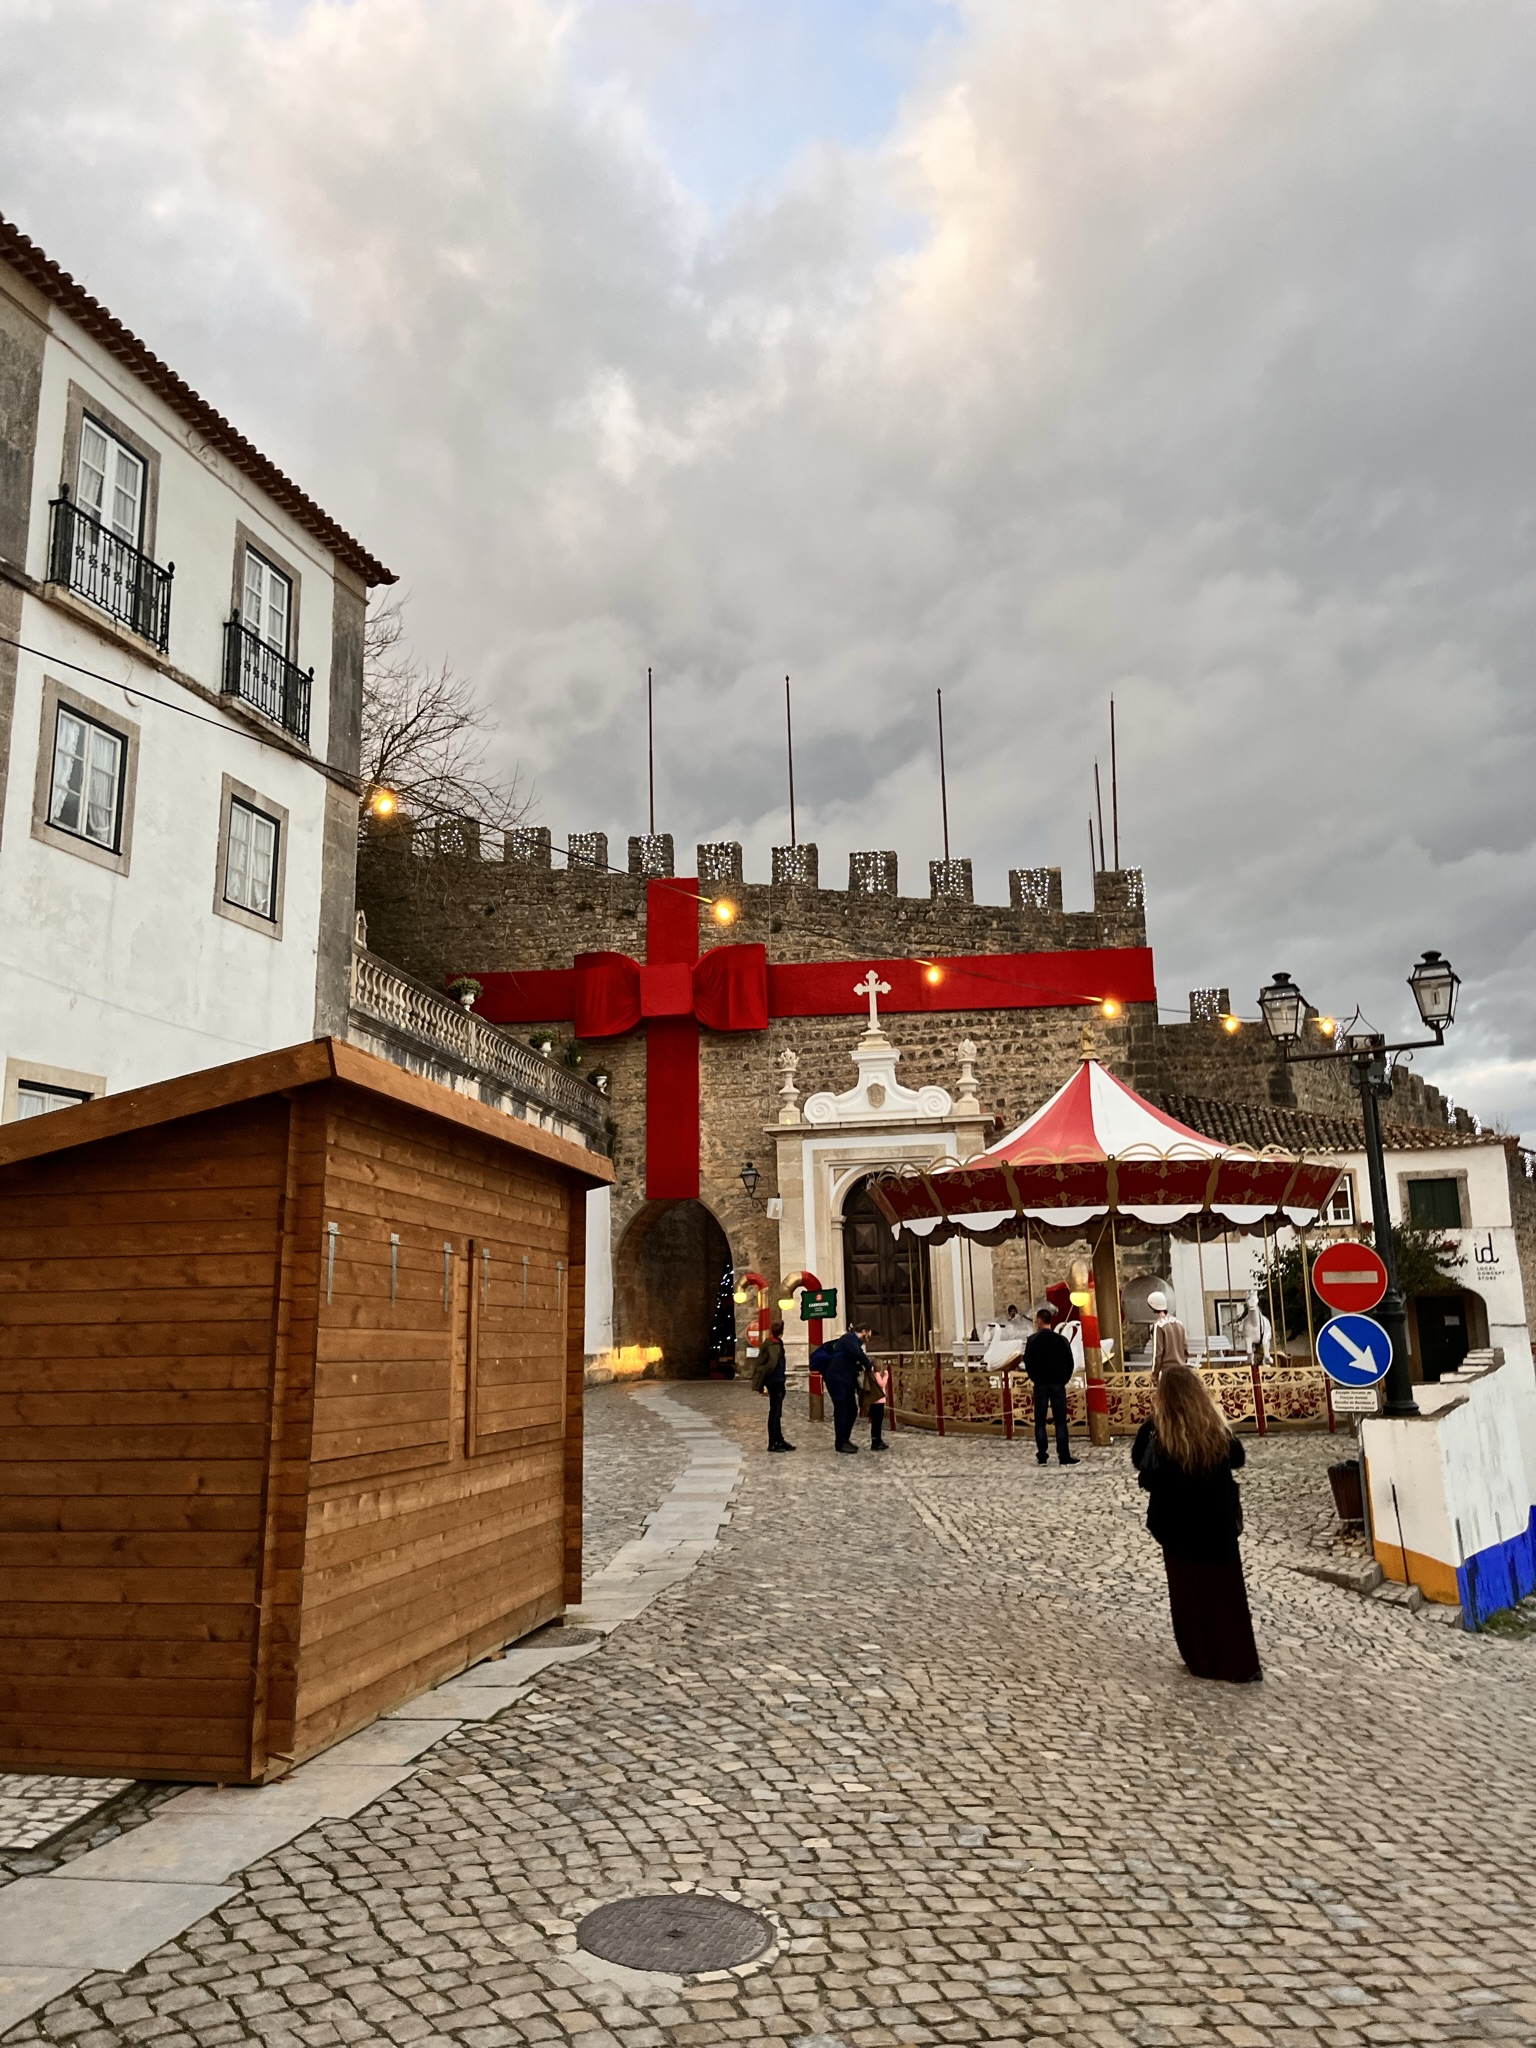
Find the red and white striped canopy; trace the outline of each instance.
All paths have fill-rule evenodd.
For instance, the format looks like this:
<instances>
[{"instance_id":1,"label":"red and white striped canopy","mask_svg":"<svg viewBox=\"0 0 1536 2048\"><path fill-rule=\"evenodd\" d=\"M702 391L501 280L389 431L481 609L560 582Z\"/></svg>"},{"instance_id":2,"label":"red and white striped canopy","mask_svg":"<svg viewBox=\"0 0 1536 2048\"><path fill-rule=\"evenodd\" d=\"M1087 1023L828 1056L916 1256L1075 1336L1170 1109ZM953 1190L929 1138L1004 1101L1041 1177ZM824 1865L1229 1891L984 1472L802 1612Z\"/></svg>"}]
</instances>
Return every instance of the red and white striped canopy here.
<instances>
[{"instance_id":1,"label":"red and white striped canopy","mask_svg":"<svg viewBox=\"0 0 1536 2048\"><path fill-rule=\"evenodd\" d=\"M1060 1243L1113 1214L1131 1227L1127 1235L1261 1230L1266 1224L1305 1225L1316 1220L1342 1171L1341 1163L1291 1153L1224 1146L1164 1114L1088 1056L1064 1086L1012 1133L968 1163L940 1169L900 1168L875 1179L870 1192L895 1228L943 1240L956 1232L997 1242L1033 1225Z\"/></svg>"}]
</instances>

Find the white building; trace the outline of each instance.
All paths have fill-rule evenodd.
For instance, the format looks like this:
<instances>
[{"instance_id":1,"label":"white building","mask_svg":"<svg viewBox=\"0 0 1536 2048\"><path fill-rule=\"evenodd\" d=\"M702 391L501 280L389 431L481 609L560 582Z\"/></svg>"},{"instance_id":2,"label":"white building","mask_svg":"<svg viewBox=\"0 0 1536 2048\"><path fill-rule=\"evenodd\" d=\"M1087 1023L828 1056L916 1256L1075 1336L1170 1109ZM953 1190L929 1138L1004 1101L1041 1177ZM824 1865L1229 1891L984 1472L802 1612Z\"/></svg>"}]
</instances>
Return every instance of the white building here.
<instances>
[{"instance_id":1,"label":"white building","mask_svg":"<svg viewBox=\"0 0 1536 2048\"><path fill-rule=\"evenodd\" d=\"M1409 1331L1415 1378L1434 1380L1455 1370L1468 1352L1502 1345L1507 1359L1531 1364L1531 1348L1511 1176L1522 1169L1500 1136L1450 1125L1419 1127L1383 1124L1391 1222L1429 1231L1452 1247L1461 1261L1447 1276L1451 1292L1409 1295ZM1171 1115L1224 1142L1320 1152L1343 1161L1347 1173L1336 1191L1326 1230L1309 1237L1314 1248L1326 1236L1368 1235L1373 1219L1361 1125L1349 1117L1164 1094L1160 1103ZM1269 1312L1263 1241L1235 1236L1196 1244L1172 1243L1170 1274L1179 1314L1193 1337L1217 1339L1229 1333L1254 1289L1262 1311ZM1305 1329L1286 1331L1293 1348L1305 1349ZM1281 1251L1292 1241L1288 1232L1276 1239Z\"/></svg>"},{"instance_id":2,"label":"white building","mask_svg":"<svg viewBox=\"0 0 1536 2048\"><path fill-rule=\"evenodd\" d=\"M392 575L26 237L0 219L0 1043L6 1120L347 1028L352 949L364 610L368 588Z\"/></svg>"}]
</instances>

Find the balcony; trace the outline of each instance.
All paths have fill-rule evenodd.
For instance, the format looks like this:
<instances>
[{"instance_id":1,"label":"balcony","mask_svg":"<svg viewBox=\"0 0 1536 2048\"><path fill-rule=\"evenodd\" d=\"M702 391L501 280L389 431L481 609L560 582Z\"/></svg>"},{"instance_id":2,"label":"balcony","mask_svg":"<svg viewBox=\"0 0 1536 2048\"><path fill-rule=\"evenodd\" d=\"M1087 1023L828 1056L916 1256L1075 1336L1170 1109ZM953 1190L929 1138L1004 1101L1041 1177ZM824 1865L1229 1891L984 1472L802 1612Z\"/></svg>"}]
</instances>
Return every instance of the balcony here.
<instances>
[{"instance_id":1,"label":"balcony","mask_svg":"<svg viewBox=\"0 0 1536 2048\"><path fill-rule=\"evenodd\" d=\"M66 492L51 503L48 581L68 589L165 653L168 647L170 606L174 565L161 568L150 557L102 524L96 516L73 501Z\"/></svg>"},{"instance_id":2,"label":"balcony","mask_svg":"<svg viewBox=\"0 0 1536 2048\"><path fill-rule=\"evenodd\" d=\"M237 610L225 625L224 693L241 698L307 746L309 739L313 670L304 673L281 652L243 624Z\"/></svg>"},{"instance_id":3,"label":"balcony","mask_svg":"<svg viewBox=\"0 0 1536 2048\"><path fill-rule=\"evenodd\" d=\"M607 1102L596 1087L519 1040L356 943L353 948L348 1038L355 1044L417 1074L596 1150L607 1151Z\"/></svg>"}]
</instances>

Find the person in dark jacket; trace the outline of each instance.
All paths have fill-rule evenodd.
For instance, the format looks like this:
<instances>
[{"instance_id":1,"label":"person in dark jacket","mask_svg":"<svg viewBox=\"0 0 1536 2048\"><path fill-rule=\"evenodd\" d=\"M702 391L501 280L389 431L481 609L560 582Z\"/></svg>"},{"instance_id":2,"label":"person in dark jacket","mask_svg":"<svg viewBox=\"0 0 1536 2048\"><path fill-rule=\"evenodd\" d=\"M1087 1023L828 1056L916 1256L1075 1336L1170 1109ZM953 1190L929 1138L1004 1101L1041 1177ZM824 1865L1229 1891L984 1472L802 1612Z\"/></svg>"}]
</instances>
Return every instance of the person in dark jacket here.
<instances>
[{"instance_id":1,"label":"person in dark jacket","mask_svg":"<svg viewBox=\"0 0 1536 2048\"><path fill-rule=\"evenodd\" d=\"M1186 1365L1168 1364L1152 1391L1152 1414L1135 1439L1131 1457L1149 1501L1146 1527L1163 1549L1175 1643L1186 1666L1198 1678L1250 1684L1263 1678L1249 1612L1239 1546L1243 1512L1234 1473L1244 1465L1245 1453L1196 1371Z\"/></svg>"},{"instance_id":2,"label":"person in dark jacket","mask_svg":"<svg viewBox=\"0 0 1536 2048\"><path fill-rule=\"evenodd\" d=\"M762 1344L753 1377L754 1387L767 1395L769 1403L767 1449L771 1452L792 1452L795 1448L783 1435L782 1416L787 1384L787 1363L782 1319L771 1323L769 1339Z\"/></svg>"},{"instance_id":3,"label":"person in dark jacket","mask_svg":"<svg viewBox=\"0 0 1536 2048\"><path fill-rule=\"evenodd\" d=\"M852 1431L858 1416L859 1390L863 1375L872 1368L863 1340L873 1332L867 1328L849 1329L830 1344L820 1347L812 1360L833 1403L836 1453L853 1454L857 1448L852 1441Z\"/></svg>"},{"instance_id":4,"label":"person in dark jacket","mask_svg":"<svg viewBox=\"0 0 1536 2048\"><path fill-rule=\"evenodd\" d=\"M1054 1416L1058 1461L1062 1465L1078 1463L1070 1450L1066 1388L1073 1374L1074 1362L1071 1344L1054 1327L1054 1318L1050 1309L1040 1309L1035 1316L1036 1328L1024 1346L1023 1363L1032 1385L1038 1464L1048 1464L1047 1415Z\"/></svg>"}]
</instances>

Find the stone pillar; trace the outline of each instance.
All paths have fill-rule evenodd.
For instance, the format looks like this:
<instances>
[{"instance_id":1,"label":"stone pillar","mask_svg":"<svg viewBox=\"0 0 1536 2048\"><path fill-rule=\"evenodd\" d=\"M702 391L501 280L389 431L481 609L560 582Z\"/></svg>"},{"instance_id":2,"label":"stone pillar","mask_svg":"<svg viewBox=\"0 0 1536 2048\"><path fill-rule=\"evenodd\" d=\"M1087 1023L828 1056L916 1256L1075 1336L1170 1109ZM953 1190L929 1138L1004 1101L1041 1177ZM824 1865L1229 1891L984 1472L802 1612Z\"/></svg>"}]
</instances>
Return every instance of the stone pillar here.
<instances>
[{"instance_id":1,"label":"stone pillar","mask_svg":"<svg viewBox=\"0 0 1536 2048\"><path fill-rule=\"evenodd\" d=\"M973 902L972 861L968 859L934 860L929 863L931 898L935 900L960 901L968 903Z\"/></svg>"},{"instance_id":2,"label":"stone pillar","mask_svg":"<svg viewBox=\"0 0 1536 2048\"><path fill-rule=\"evenodd\" d=\"M701 888L728 886L741 886L743 879L742 849L739 842L699 843L696 848L696 875Z\"/></svg>"},{"instance_id":3,"label":"stone pillar","mask_svg":"<svg viewBox=\"0 0 1536 2048\"><path fill-rule=\"evenodd\" d=\"M1038 867L1009 870L1010 902L1013 908L1049 913L1063 911L1062 879L1060 868Z\"/></svg>"},{"instance_id":4,"label":"stone pillar","mask_svg":"<svg viewBox=\"0 0 1536 2048\"><path fill-rule=\"evenodd\" d=\"M1215 1023L1230 1014L1230 994L1228 988L1204 988L1189 991L1189 1016L1192 1023Z\"/></svg>"},{"instance_id":5,"label":"stone pillar","mask_svg":"<svg viewBox=\"0 0 1536 2048\"><path fill-rule=\"evenodd\" d=\"M794 1050L786 1048L778 1056L777 1064L783 1076L779 1092L781 1103L778 1115L778 1122L781 1126L800 1125L801 1119L798 1103L799 1092L796 1083L796 1072L798 1064L798 1055Z\"/></svg>"},{"instance_id":6,"label":"stone pillar","mask_svg":"<svg viewBox=\"0 0 1536 2048\"><path fill-rule=\"evenodd\" d=\"M628 838L628 873L638 879L672 878L675 872L673 838L671 834L633 835Z\"/></svg>"},{"instance_id":7,"label":"stone pillar","mask_svg":"<svg viewBox=\"0 0 1536 2048\"><path fill-rule=\"evenodd\" d=\"M783 888L798 887L819 888L819 849L815 842L802 842L796 846L772 848L772 878L774 886Z\"/></svg>"},{"instance_id":8,"label":"stone pillar","mask_svg":"<svg viewBox=\"0 0 1536 2048\"><path fill-rule=\"evenodd\" d=\"M548 827L521 826L510 829L504 833L503 858L505 862L547 869L552 866L551 834Z\"/></svg>"},{"instance_id":9,"label":"stone pillar","mask_svg":"<svg viewBox=\"0 0 1536 2048\"><path fill-rule=\"evenodd\" d=\"M1094 911L1100 915L1128 914L1139 915L1144 913L1144 877L1140 869L1100 870L1094 875Z\"/></svg>"},{"instance_id":10,"label":"stone pillar","mask_svg":"<svg viewBox=\"0 0 1536 2048\"><path fill-rule=\"evenodd\" d=\"M573 832L567 836L567 865L569 869L587 869L605 872L608 868L608 838L605 832L594 831Z\"/></svg>"},{"instance_id":11,"label":"stone pillar","mask_svg":"<svg viewBox=\"0 0 1536 2048\"><path fill-rule=\"evenodd\" d=\"M848 891L853 895L895 897L898 892L898 860L895 851L857 851L850 854Z\"/></svg>"}]
</instances>

